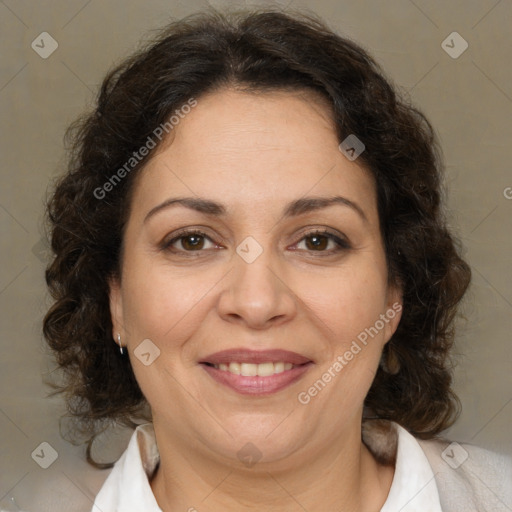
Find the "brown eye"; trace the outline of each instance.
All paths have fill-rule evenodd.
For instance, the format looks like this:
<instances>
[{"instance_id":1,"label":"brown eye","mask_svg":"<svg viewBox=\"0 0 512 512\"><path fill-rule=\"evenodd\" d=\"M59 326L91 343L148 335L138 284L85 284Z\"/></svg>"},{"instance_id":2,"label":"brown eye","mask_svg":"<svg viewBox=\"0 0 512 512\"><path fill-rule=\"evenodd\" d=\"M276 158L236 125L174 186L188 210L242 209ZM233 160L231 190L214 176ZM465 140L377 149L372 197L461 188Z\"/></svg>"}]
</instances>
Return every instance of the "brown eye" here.
<instances>
[{"instance_id":1,"label":"brown eye","mask_svg":"<svg viewBox=\"0 0 512 512\"><path fill-rule=\"evenodd\" d=\"M322 251L326 249L329 244L330 238L324 235L318 234L313 234L305 237L306 243L307 248L311 250L318 250Z\"/></svg>"},{"instance_id":2,"label":"brown eye","mask_svg":"<svg viewBox=\"0 0 512 512\"><path fill-rule=\"evenodd\" d=\"M189 235L180 237L182 247L186 250L199 250L203 248L205 241L203 235L193 234Z\"/></svg>"},{"instance_id":3,"label":"brown eye","mask_svg":"<svg viewBox=\"0 0 512 512\"><path fill-rule=\"evenodd\" d=\"M314 231L304 236L296 246L302 250L320 253L325 253L326 255L336 253L345 250L350 249L351 247L348 241L335 234L328 231ZM304 247L300 247L303 243Z\"/></svg>"},{"instance_id":4,"label":"brown eye","mask_svg":"<svg viewBox=\"0 0 512 512\"><path fill-rule=\"evenodd\" d=\"M161 248L175 253L196 252L201 252L201 251L218 247L205 233L198 231L192 231L186 232L182 232L170 240L163 243Z\"/></svg>"}]
</instances>

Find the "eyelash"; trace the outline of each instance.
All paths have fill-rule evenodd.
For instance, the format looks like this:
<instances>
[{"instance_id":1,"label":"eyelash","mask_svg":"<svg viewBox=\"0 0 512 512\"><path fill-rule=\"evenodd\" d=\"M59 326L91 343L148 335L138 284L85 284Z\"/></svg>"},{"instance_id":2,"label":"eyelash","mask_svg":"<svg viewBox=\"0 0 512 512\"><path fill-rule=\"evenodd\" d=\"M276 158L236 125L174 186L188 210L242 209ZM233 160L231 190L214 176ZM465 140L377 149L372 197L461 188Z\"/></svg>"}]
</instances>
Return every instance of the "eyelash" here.
<instances>
[{"instance_id":1,"label":"eyelash","mask_svg":"<svg viewBox=\"0 0 512 512\"><path fill-rule=\"evenodd\" d=\"M324 230L315 230L305 233L299 241L295 245L310 237L319 236L324 236L333 241L337 245L337 249L325 250L323 251L305 250L312 253L317 253L318 257L327 256L343 251L351 249L351 246L348 241L343 239L326 229ZM180 232L170 240L165 240L161 245L161 250L177 253L200 253L209 249L201 249L194 251L188 251L184 249L173 249L171 245L182 239L192 236L199 236L208 240L214 243L207 234L200 230L193 229L191 230L184 230Z\"/></svg>"}]
</instances>

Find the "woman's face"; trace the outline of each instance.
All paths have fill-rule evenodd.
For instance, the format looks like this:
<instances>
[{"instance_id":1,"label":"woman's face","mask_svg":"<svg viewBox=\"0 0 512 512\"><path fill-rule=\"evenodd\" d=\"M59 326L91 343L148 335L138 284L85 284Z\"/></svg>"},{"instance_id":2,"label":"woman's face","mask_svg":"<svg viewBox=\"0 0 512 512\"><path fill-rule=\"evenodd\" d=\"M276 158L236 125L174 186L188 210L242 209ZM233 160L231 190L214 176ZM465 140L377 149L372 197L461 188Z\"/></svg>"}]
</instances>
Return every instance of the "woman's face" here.
<instances>
[{"instance_id":1,"label":"woman's face","mask_svg":"<svg viewBox=\"0 0 512 512\"><path fill-rule=\"evenodd\" d=\"M380 233L375 188L371 174L341 153L327 107L308 93L278 92L255 94L223 90L199 98L195 107L174 126L172 142L162 147L137 178L125 234L122 280L111 284L111 308L115 331L126 345L137 380L151 406L156 427L171 440L199 453L237 462L248 450L263 461L291 461L334 444L359 429L363 402L375 375L383 346L397 327L401 310L399 291L389 286L382 238Z\"/></svg>"}]
</instances>

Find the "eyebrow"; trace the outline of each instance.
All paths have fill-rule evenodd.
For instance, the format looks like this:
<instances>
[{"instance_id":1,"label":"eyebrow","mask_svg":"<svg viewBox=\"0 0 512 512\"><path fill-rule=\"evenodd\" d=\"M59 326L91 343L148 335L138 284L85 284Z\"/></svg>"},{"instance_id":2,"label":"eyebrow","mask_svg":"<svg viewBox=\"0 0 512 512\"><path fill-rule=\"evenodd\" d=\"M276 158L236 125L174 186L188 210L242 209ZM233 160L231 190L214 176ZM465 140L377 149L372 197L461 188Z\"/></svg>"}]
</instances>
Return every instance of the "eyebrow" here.
<instances>
[{"instance_id":1,"label":"eyebrow","mask_svg":"<svg viewBox=\"0 0 512 512\"><path fill-rule=\"evenodd\" d=\"M306 197L295 200L287 204L283 212L283 217L288 218L323 209L336 204L348 207L354 211L367 223L368 219L363 209L357 203L342 196L333 196L331 197ZM144 224L157 213L174 206L182 206L204 214L216 216L222 216L226 215L226 207L222 204L208 199L189 197L180 197L176 198L170 198L151 209L144 219Z\"/></svg>"}]
</instances>

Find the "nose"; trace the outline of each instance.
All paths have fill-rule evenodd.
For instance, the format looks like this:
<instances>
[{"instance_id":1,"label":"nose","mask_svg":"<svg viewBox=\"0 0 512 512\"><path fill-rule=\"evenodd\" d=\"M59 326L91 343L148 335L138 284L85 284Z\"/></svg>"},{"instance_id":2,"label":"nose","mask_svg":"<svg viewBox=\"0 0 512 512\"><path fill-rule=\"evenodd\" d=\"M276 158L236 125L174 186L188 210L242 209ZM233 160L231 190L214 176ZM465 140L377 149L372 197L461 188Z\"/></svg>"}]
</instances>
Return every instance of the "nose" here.
<instances>
[{"instance_id":1,"label":"nose","mask_svg":"<svg viewBox=\"0 0 512 512\"><path fill-rule=\"evenodd\" d=\"M272 256L265 251L254 261L250 264L236 254L234 258L234 268L228 275L218 301L218 312L223 319L232 323L242 324L252 329L265 329L273 325L279 325L292 319L296 314L297 300L293 292L286 282L286 277L279 265L272 264Z\"/></svg>"}]
</instances>

